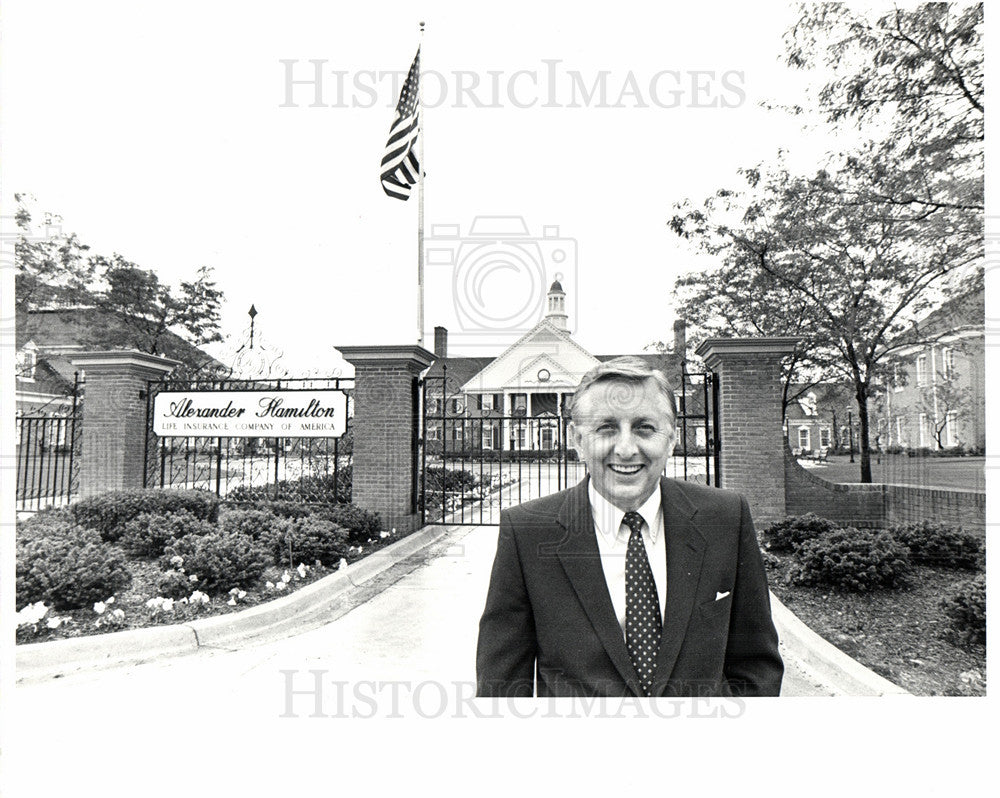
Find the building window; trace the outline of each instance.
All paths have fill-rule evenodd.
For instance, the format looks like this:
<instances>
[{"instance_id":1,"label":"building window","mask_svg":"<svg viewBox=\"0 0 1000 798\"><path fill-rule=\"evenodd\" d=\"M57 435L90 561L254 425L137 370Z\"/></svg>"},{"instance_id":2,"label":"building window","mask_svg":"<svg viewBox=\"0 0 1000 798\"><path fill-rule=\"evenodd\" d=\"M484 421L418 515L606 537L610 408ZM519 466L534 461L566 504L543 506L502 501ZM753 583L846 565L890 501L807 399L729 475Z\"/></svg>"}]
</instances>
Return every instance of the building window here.
<instances>
[{"instance_id":1,"label":"building window","mask_svg":"<svg viewBox=\"0 0 1000 798\"><path fill-rule=\"evenodd\" d=\"M830 448L830 429L825 427L820 429L820 446L824 448Z\"/></svg>"},{"instance_id":2,"label":"building window","mask_svg":"<svg viewBox=\"0 0 1000 798\"><path fill-rule=\"evenodd\" d=\"M806 427L801 427L798 431L798 445L800 449L805 450L811 449L810 440L810 430Z\"/></svg>"},{"instance_id":3,"label":"building window","mask_svg":"<svg viewBox=\"0 0 1000 798\"><path fill-rule=\"evenodd\" d=\"M920 413L918 422L919 436L919 446L922 447L928 446L930 437L928 425L928 419L926 413Z\"/></svg>"},{"instance_id":4,"label":"building window","mask_svg":"<svg viewBox=\"0 0 1000 798\"><path fill-rule=\"evenodd\" d=\"M540 432L540 448L546 450L551 450L553 447L553 430L549 427L543 427Z\"/></svg>"},{"instance_id":5,"label":"building window","mask_svg":"<svg viewBox=\"0 0 1000 798\"><path fill-rule=\"evenodd\" d=\"M37 351L35 345L29 341L21 350L16 353L16 375L21 379L27 381L34 381L37 362Z\"/></svg>"},{"instance_id":6,"label":"building window","mask_svg":"<svg viewBox=\"0 0 1000 798\"><path fill-rule=\"evenodd\" d=\"M463 431L461 426L456 424L455 426L451 428L451 441L462 441L463 436L462 433Z\"/></svg>"},{"instance_id":7,"label":"building window","mask_svg":"<svg viewBox=\"0 0 1000 798\"><path fill-rule=\"evenodd\" d=\"M916 360L916 370L917 386L922 387L928 385L928 360L927 355L919 355Z\"/></svg>"},{"instance_id":8,"label":"building window","mask_svg":"<svg viewBox=\"0 0 1000 798\"><path fill-rule=\"evenodd\" d=\"M893 363L892 368L892 375L891 379L894 392L899 392L903 390L905 386L904 372L900 367L899 363Z\"/></svg>"},{"instance_id":9,"label":"building window","mask_svg":"<svg viewBox=\"0 0 1000 798\"><path fill-rule=\"evenodd\" d=\"M944 381L950 381L955 377L954 368L954 350L949 347L942 348L942 376Z\"/></svg>"},{"instance_id":10,"label":"building window","mask_svg":"<svg viewBox=\"0 0 1000 798\"><path fill-rule=\"evenodd\" d=\"M488 427L484 427L482 431L482 449L487 450L492 449L492 429Z\"/></svg>"},{"instance_id":11,"label":"building window","mask_svg":"<svg viewBox=\"0 0 1000 798\"><path fill-rule=\"evenodd\" d=\"M480 409L486 411L490 411L494 409L494 398L492 394L485 394L480 396Z\"/></svg>"}]
</instances>

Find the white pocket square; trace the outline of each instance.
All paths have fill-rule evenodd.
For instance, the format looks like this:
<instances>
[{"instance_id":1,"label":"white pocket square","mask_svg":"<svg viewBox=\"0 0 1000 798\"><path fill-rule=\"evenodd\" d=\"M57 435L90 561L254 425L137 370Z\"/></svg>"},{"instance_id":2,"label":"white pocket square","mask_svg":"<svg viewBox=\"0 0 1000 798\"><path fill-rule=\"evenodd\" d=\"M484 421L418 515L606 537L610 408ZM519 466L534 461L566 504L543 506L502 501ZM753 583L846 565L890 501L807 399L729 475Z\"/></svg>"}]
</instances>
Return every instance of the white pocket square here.
<instances>
[{"instance_id":1,"label":"white pocket square","mask_svg":"<svg viewBox=\"0 0 1000 798\"><path fill-rule=\"evenodd\" d=\"M715 597L715 601L718 601L728 596L729 596L731 591L728 591L724 592L717 592Z\"/></svg>"}]
</instances>

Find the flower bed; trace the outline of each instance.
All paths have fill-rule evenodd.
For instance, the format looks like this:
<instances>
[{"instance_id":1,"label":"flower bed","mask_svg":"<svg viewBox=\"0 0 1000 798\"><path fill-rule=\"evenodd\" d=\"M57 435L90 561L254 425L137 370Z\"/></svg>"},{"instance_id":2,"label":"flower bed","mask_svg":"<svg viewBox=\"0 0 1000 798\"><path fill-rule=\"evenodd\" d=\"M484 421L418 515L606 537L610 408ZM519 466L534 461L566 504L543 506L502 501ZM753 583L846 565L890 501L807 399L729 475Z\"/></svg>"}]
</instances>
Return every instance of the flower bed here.
<instances>
[{"instance_id":1,"label":"flower bed","mask_svg":"<svg viewBox=\"0 0 1000 798\"><path fill-rule=\"evenodd\" d=\"M846 529L821 531L815 517L803 517L796 523L782 522L762 531L765 564L771 589L779 599L811 629L867 667L915 695L982 696L986 693L985 618L981 539L939 525L923 524L876 532Z\"/></svg>"},{"instance_id":2,"label":"flower bed","mask_svg":"<svg viewBox=\"0 0 1000 798\"><path fill-rule=\"evenodd\" d=\"M220 506L213 495L194 496L188 491L137 491L110 495L106 503L91 498L82 510L76 507L41 513L18 527L17 643L37 642L158 625L183 623L199 618L240 611L301 588L400 539L396 532L382 530L378 517L352 505L312 506L290 503L269 503L253 506ZM196 505L198 517L189 510Z\"/></svg>"}]
</instances>

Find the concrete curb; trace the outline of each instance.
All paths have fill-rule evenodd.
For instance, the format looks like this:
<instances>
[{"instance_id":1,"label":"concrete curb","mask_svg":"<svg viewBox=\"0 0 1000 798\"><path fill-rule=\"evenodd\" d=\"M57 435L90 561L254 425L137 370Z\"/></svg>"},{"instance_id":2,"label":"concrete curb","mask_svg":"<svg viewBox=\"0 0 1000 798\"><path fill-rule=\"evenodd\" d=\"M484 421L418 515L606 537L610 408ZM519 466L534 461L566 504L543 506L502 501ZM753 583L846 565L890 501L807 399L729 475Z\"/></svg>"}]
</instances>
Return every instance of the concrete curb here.
<instances>
[{"instance_id":1,"label":"concrete curb","mask_svg":"<svg viewBox=\"0 0 1000 798\"><path fill-rule=\"evenodd\" d=\"M781 642L799 661L803 666L840 696L866 696L911 695L908 691L889 681L855 660L827 641L807 626L771 593L770 597L772 617Z\"/></svg>"},{"instance_id":2,"label":"concrete curb","mask_svg":"<svg viewBox=\"0 0 1000 798\"><path fill-rule=\"evenodd\" d=\"M304 621L331 613L343 604L346 594L439 540L454 528L436 525L426 527L330 575L291 594L237 613L229 613L188 623L131 630L34 644L16 646L16 679L45 679L78 671L137 664L158 658L194 653L200 646L230 647L268 635L291 632L302 626Z\"/></svg>"}]
</instances>

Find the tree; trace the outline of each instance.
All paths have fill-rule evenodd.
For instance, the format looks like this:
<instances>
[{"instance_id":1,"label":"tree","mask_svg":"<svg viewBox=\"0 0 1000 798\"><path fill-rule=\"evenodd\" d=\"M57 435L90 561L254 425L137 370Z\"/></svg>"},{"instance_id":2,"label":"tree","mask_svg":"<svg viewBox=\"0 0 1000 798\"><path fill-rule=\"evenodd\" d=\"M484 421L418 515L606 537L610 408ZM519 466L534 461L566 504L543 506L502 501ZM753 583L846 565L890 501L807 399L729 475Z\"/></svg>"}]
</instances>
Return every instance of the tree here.
<instances>
[{"instance_id":1,"label":"tree","mask_svg":"<svg viewBox=\"0 0 1000 798\"><path fill-rule=\"evenodd\" d=\"M127 347L154 354L163 354L183 361L180 372L190 376L216 364L214 360L192 348L223 340L218 328L223 293L215 286L210 267L199 268L193 281L182 281L176 290L162 283L154 272L143 269L116 253L111 256L89 254L90 247L80 242L75 234L63 234L60 217L45 213L40 227L31 196L17 193L15 260L15 298L18 339L22 339L32 310L73 308L72 322L79 326L81 344ZM178 345L178 338L193 346Z\"/></svg>"},{"instance_id":2,"label":"tree","mask_svg":"<svg viewBox=\"0 0 1000 798\"><path fill-rule=\"evenodd\" d=\"M722 300L711 305L713 311L732 314L729 323L739 332L759 316L761 332L791 332L797 324L807 336L808 356L815 366L847 380L854 390L860 428L861 482L870 482L869 399L882 378L882 368L914 317L928 310L935 298L935 291L950 275L979 257L981 241L953 208L914 214L908 206L885 201L854 165L846 162L839 172L822 171L811 177L797 177L782 169L767 173L745 169L746 191L721 191L699 208L681 202L669 224L672 230L721 262L718 267L685 279L707 296L714 292L727 296L726 280L734 279L738 295L747 285L763 291L758 301L751 292L741 301ZM784 302L793 312L786 319Z\"/></svg>"},{"instance_id":3,"label":"tree","mask_svg":"<svg viewBox=\"0 0 1000 798\"><path fill-rule=\"evenodd\" d=\"M786 35L786 62L793 67L808 70L820 68L833 77L821 84L815 97L817 107L830 124L851 124L864 130L876 143L866 154L883 200L930 209L946 207L983 212L984 80L982 37L983 3L960 7L952 3L931 2L908 9L896 8L873 19L840 3L802 4L799 20Z\"/></svg>"}]
</instances>

